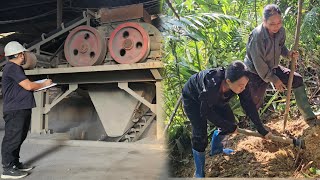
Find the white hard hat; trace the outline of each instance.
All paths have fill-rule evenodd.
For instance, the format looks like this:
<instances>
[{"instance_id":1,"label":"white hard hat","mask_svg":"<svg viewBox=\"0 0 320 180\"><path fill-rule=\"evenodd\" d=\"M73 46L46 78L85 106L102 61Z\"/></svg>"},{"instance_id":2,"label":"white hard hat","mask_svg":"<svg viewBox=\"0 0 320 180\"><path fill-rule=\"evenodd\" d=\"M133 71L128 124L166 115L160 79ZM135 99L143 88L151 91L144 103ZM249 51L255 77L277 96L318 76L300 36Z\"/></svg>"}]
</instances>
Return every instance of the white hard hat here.
<instances>
[{"instance_id":1,"label":"white hard hat","mask_svg":"<svg viewBox=\"0 0 320 180\"><path fill-rule=\"evenodd\" d=\"M23 47L19 42L15 41L12 41L10 42L6 45L4 49L5 55L5 56L9 56L18 54L22 52L29 51Z\"/></svg>"}]
</instances>

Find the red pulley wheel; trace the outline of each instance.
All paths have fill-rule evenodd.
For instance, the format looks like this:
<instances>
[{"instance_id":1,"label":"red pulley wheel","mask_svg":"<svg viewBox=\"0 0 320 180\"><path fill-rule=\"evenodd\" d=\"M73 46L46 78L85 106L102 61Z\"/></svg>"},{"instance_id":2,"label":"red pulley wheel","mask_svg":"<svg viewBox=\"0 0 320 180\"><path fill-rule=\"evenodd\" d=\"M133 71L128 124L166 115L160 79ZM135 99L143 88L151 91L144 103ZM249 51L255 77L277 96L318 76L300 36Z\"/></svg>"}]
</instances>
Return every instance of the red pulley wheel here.
<instances>
[{"instance_id":1,"label":"red pulley wheel","mask_svg":"<svg viewBox=\"0 0 320 180\"><path fill-rule=\"evenodd\" d=\"M101 65L104 60L107 50L107 44L105 39L95 28L88 26L79 26L71 31L68 36L65 42L64 46L64 50L65 56L68 62L73 66L86 66Z\"/></svg>"},{"instance_id":2,"label":"red pulley wheel","mask_svg":"<svg viewBox=\"0 0 320 180\"><path fill-rule=\"evenodd\" d=\"M142 61L146 59L150 52L150 40L148 32L140 25L137 23L132 22L128 22L120 25L111 33L108 46L110 53L111 57L117 62L123 64L127 64L136 63Z\"/></svg>"}]
</instances>

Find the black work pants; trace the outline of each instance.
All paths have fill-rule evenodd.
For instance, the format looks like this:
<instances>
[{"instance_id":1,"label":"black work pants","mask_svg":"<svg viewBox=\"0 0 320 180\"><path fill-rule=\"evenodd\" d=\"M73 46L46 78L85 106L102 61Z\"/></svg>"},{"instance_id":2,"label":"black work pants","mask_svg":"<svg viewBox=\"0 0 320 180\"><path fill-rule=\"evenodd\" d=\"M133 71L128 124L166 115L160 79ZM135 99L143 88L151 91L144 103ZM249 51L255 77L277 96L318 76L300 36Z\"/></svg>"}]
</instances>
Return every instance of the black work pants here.
<instances>
[{"instance_id":1,"label":"black work pants","mask_svg":"<svg viewBox=\"0 0 320 180\"><path fill-rule=\"evenodd\" d=\"M187 116L191 123L192 127L192 148L199 152L204 152L208 144L207 129L207 122L208 118L204 117L201 116L200 109L200 104L188 96L188 94L182 93L183 95L183 104L184 110ZM233 128L234 124L236 124L233 112L228 104L226 104L223 106L218 108L212 109L209 110L212 111L216 111L213 113L207 112L209 116L212 114L215 114L219 116L219 119L223 119L224 123L220 121L215 122L215 117L210 117L210 123L211 122L217 127L221 129L221 134L224 135L231 133L233 133L228 130ZM228 127L230 125L233 127Z\"/></svg>"},{"instance_id":2,"label":"black work pants","mask_svg":"<svg viewBox=\"0 0 320 180\"><path fill-rule=\"evenodd\" d=\"M267 88L269 84L261 79L259 75L250 72L249 77L250 81L249 82L250 90L252 98L255 104L257 109L258 109L263 105L265 93ZM277 77L281 80L283 84L287 86L289 81L290 69L286 68L282 66L278 66L278 67L274 69L274 72ZM301 75L295 72L294 71L294 76L292 84L292 88L297 88L302 86L303 84L303 79Z\"/></svg>"},{"instance_id":3,"label":"black work pants","mask_svg":"<svg viewBox=\"0 0 320 180\"><path fill-rule=\"evenodd\" d=\"M24 110L18 110L8 111L3 113L3 117L5 122L5 134L2 143L1 151L3 168L9 168L19 161L20 155L19 157L21 145L26 138L30 126L31 116L31 109L26 109Z\"/></svg>"}]
</instances>

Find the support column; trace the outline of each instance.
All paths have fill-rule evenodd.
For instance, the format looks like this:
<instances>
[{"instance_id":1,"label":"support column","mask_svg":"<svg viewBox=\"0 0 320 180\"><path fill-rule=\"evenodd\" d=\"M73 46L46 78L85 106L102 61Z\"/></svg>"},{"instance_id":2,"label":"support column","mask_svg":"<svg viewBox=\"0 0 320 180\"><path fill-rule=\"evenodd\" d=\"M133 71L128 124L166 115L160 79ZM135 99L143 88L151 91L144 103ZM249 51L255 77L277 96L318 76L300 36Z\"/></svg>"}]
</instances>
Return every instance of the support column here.
<instances>
[{"instance_id":1,"label":"support column","mask_svg":"<svg viewBox=\"0 0 320 180\"><path fill-rule=\"evenodd\" d=\"M51 109L52 108L67 96L78 88L78 84L69 84L69 89L65 92L58 95L50 104L49 99L49 92L47 91L42 91L34 92L34 95L37 107L32 109L31 131L31 133L40 133L44 131L42 130L48 131L48 114Z\"/></svg>"},{"instance_id":2,"label":"support column","mask_svg":"<svg viewBox=\"0 0 320 180\"><path fill-rule=\"evenodd\" d=\"M157 129L157 139L161 139L163 137L164 125L165 117L164 104L163 91L162 84L161 80L157 80L156 83L156 111Z\"/></svg>"},{"instance_id":3,"label":"support column","mask_svg":"<svg viewBox=\"0 0 320 180\"><path fill-rule=\"evenodd\" d=\"M63 0L57 0L57 30L60 26L61 27L63 12Z\"/></svg>"},{"instance_id":4,"label":"support column","mask_svg":"<svg viewBox=\"0 0 320 180\"><path fill-rule=\"evenodd\" d=\"M48 129L48 125L49 117L47 112L45 115L44 113L44 120L43 129L47 130L45 131L47 132L49 128ZM50 104L49 99L49 91L47 90L48 91L44 91L44 96L45 100L44 107L45 107Z\"/></svg>"},{"instance_id":5,"label":"support column","mask_svg":"<svg viewBox=\"0 0 320 180\"><path fill-rule=\"evenodd\" d=\"M63 0L57 0L57 29L61 27L62 22L63 18ZM62 60L62 54L60 51L57 55L57 60L54 61L58 61L54 63L57 64L60 60L61 58Z\"/></svg>"},{"instance_id":6,"label":"support column","mask_svg":"<svg viewBox=\"0 0 320 180\"><path fill-rule=\"evenodd\" d=\"M34 95L37 107L33 108L32 111L31 129L31 133L39 133L41 132L43 128L44 114L43 115L44 110L45 96L45 92L43 91L37 91L39 92L34 92Z\"/></svg>"}]
</instances>

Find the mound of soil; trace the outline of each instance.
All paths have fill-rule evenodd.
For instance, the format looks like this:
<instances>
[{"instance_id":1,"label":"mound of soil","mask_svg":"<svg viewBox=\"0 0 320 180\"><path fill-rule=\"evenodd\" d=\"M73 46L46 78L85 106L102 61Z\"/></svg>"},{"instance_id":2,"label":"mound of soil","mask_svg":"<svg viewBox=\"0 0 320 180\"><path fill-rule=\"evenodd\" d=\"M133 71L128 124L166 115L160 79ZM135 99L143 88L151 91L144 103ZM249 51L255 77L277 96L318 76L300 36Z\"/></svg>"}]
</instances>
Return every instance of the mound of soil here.
<instances>
[{"instance_id":1,"label":"mound of soil","mask_svg":"<svg viewBox=\"0 0 320 180\"><path fill-rule=\"evenodd\" d=\"M306 144L306 151L304 156L309 162L312 161L313 161L313 165L319 169L320 169L320 127L309 128L305 133L305 137L304 137Z\"/></svg>"},{"instance_id":2,"label":"mound of soil","mask_svg":"<svg viewBox=\"0 0 320 180\"><path fill-rule=\"evenodd\" d=\"M256 137L251 137L239 134L229 136L226 146L235 150L234 154L228 156L223 154L212 157L209 156L210 147L208 146L206 153L206 177L280 177L284 178L293 177L315 177L319 176L309 171L310 168L320 169L320 127L312 127L312 128L301 119L292 120L287 123L286 132L282 134L283 120L279 118L270 120L266 125L273 134L288 137L296 137L303 138L305 141L306 149L302 150L294 146L271 141L269 140ZM173 164L171 168L173 167L172 176L177 177L193 177L194 169L192 154L185 161Z\"/></svg>"}]
</instances>

